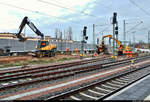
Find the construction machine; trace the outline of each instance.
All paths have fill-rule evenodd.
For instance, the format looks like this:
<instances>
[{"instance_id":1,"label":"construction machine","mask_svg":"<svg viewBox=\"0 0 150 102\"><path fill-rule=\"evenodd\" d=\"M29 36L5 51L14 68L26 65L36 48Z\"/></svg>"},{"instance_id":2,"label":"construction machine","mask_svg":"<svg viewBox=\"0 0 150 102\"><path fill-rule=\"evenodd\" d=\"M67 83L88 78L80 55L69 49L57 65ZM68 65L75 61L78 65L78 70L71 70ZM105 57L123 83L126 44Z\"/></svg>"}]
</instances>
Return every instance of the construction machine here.
<instances>
[{"instance_id":1,"label":"construction machine","mask_svg":"<svg viewBox=\"0 0 150 102\"><path fill-rule=\"evenodd\" d=\"M100 45L97 45L97 53L100 54L101 53L108 54L108 50L105 44L104 43L104 39L107 37L109 37L109 39L112 39L116 41L119 46L118 49L118 55L123 55L123 48L124 48L121 42L118 40L112 37L112 35L105 35L104 37L103 35L102 42Z\"/></svg>"},{"instance_id":2,"label":"construction machine","mask_svg":"<svg viewBox=\"0 0 150 102\"><path fill-rule=\"evenodd\" d=\"M123 49L123 54L127 56L125 57L133 57L133 53L134 55L137 54L132 52L132 51L130 46L125 46L124 51ZM136 55L136 56L137 56L138 55Z\"/></svg>"},{"instance_id":3,"label":"construction machine","mask_svg":"<svg viewBox=\"0 0 150 102\"><path fill-rule=\"evenodd\" d=\"M44 39L44 34L39 31L35 26L29 19L28 17L24 17L24 18L21 23L19 27L18 32L16 35L20 42L23 42L27 40L28 39L22 36L24 35L21 35L21 33L26 24L39 36L41 36L41 38L38 42L36 48L35 55L38 57L50 56L49 57L55 56L56 48L56 44L52 44L47 40Z\"/></svg>"}]
</instances>

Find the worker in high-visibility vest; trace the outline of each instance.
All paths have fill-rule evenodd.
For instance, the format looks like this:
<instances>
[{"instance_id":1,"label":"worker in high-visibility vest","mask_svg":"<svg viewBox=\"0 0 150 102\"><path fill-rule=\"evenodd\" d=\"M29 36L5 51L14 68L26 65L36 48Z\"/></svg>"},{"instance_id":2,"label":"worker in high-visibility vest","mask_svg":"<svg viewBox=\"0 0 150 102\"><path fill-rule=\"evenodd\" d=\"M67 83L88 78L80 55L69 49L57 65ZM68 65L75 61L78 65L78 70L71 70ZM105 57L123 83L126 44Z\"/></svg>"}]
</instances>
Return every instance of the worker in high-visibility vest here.
<instances>
[{"instance_id":1,"label":"worker in high-visibility vest","mask_svg":"<svg viewBox=\"0 0 150 102\"><path fill-rule=\"evenodd\" d=\"M115 60L117 60L117 56L115 56Z\"/></svg>"},{"instance_id":2,"label":"worker in high-visibility vest","mask_svg":"<svg viewBox=\"0 0 150 102\"><path fill-rule=\"evenodd\" d=\"M131 64L134 64L134 60L131 60Z\"/></svg>"},{"instance_id":3,"label":"worker in high-visibility vest","mask_svg":"<svg viewBox=\"0 0 150 102\"><path fill-rule=\"evenodd\" d=\"M79 49L77 47L75 50L76 55L77 54L79 53Z\"/></svg>"},{"instance_id":4,"label":"worker in high-visibility vest","mask_svg":"<svg viewBox=\"0 0 150 102\"><path fill-rule=\"evenodd\" d=\"M110 57L113 59L113 56Z\"/></svg>"},{"instance_id":5,"label":"worker in high-visibility vest","mask_svg":"<svg viewBox=\"0 0 150 102\"><path fill-rule=\"evenodd\" d=\"M135 62L134 60L131 60L131 66L129 67L133 67Z\"/></svg>"}]
</instances>

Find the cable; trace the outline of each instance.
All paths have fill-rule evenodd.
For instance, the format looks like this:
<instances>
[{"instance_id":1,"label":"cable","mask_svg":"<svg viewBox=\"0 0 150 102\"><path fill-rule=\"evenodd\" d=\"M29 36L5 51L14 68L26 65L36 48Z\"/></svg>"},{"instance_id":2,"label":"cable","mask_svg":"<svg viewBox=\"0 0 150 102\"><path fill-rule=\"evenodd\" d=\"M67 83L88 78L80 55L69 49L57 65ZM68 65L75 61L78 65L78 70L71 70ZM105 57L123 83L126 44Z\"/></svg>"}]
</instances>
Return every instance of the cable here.
<instances>
[{"instance_id":1,"label":"cable","mask_svg":"<svg viewBox=\"0 0 150 102\"><path fill-rule=\"evenodd\" d=\"M41 12L28 9L21 7L10 4L5 3L1 2L0 3L2 5L3 5L15 8L23 10L30 12L35 13L42 15L47 15L45 16L54 17L56 19L64 21L69 21L67 19L63 19L59 17L48 14L43 13ZM81 24L78 22L71 21L71 23L73 23L77 25Z\"/></svg>"},{"instance_id":2,"label":"cable","mask_svg":"<svg viewBox=\"0 0 150 102\"><path fill-rule=\"evenodd\" d=\"M106 27L101 31L100 31L97 36L101 36L99 34L101 34L101 32L103 37L103 33L105 31L110 31L106 29L108 29L112 26L110 25L109 25Z\"/></svg>"},{"instance_id":3,"label":"cable","mask_svg":"<svg viewBox=\"0 0 150 102\"><path fill-rule=\"evenodd\" d=\"M143 23L143 21L141 21L141 22L133 27L127 31L125 32L128 33L129 32L136 27Z\"/></svg>"},{"instance_id":4,"label":"cable","mask_svg":"<svg viewBox=\"0 0 150 102\"><path fill-rule=\"evenodd\" d=\"M134 1L130 0L129 0L130 2L142 11L146 14L150 16L150 13L145 10L136 4Z\"/></svg>"},{"instance_id":5,"label":"cable","mask_svg":"<svg viewBox=\"0 0 150 102\"><path fill-rule=\"evenodd\" d=\"M79 12L82 14L87 15L93 17L97 17L97 16L86 13L83 11L78 11L68 7L63 6L53 3L41 0L37 0L40 2L52 5L58 7L70 10L70 11ZM99 17L98 16L98 18L99 18Z\"/></svg>"},{"instance_id":6,"label":"cable","mask_svg":"<svg viewBox=\"0 0 150 102\"><path fill-rule=\"evenodd\" d=\"M59 18L59 17L48 14L43 13L41 12L28 9L20 7L13 5L1 2L0 3L0 4L8 6L19 9L23 10L34 13L37 13L41 15L45 15L56 18L57 19L65 21L69 21L67 20L66 20ZM71 21L72 23L79 24L79 23Z\"/></svg>"},{"instance_id":7,"label":"cable","mask_svg":"<svg viewBox=\"0 0 150 102\"><path fill-rule=\"evenodd\" d=\"M5 3L1 2L0 3L2 5L3 5L15 8L23 10L30 12L35 13L42 15L50 16L51 17L55 17L53 18L58 19L64 21L69 21L67 19L63 19L59 17L48 14L43 13L41 12L28 9L21 7L10 4ZM70 22L78 25L81 24L79 22L75 22L72 21ZM87 24L86 23L86 25L87 25Z\"/></svg>"},{"instance_id":8,"label":"cable","mask_svg":"<svg viewBox=\"0 0 150 102\"><path fill-rule=\"evenodd\" d=\"M27 9L13 5L4 3L2 2L0 2L0 4L12 7L19 9L21 9L27 11L36 13L38 11L35 11Z\"/></svg>"},{"instance_id":9,"label":"cable","mask_svg":"<svg viewBox=\"0 0 150 102\"><path fill-rule=\"evenodd\" d=\"M110 28L112 25L110 25L106 27L100 32L103 32Z\"/></svg>"}]
</instances>

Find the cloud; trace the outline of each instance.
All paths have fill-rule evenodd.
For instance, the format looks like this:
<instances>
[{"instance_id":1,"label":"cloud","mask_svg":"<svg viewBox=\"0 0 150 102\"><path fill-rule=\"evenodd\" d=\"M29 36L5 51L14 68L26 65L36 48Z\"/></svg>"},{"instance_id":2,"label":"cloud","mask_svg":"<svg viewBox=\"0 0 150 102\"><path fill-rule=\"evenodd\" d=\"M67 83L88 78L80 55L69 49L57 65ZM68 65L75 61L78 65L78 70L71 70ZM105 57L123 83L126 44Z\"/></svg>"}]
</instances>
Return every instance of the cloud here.
<instances>
[{"instance_id":1,"label":"cloud","mask_svg":"<svg viewBox=\"0 0 150 102\"><path fill-rule=\"evenodd\" d=\"M0 29L3 30L15 29L17 24L17 26L18 26L23 18L23 17L27 16L33 20L34 21L39 20L41 24L51 23L52 24L58 21L58 19L60 23L64 23L68 22L73 21L73 18L69 18L65 19L63 18L69 15L77 14L78 12L79 11L83 9L91 0L82 0L84 1L78 0L65 0L67 1L59 0L60 1L53 0L55 1L41 0L42 1L51 2L55 4L63 5L64 7L68 7L74 9L74 10L75 11L66 9L52 5L39 2L40 0L5 0L1 0L0 3L0 10L1 14L3 14L0 18L1 18L0 20L1 26L0 24ZM86 12L91 13L88 10L84 12ZM62 18L64 19L61 19Z\"/></svg>"},{"instance_id":2,"label":"cloud","mask_svg":"<svg viewBox=\"0 0 150 102\"><path fill-rule=\"evenodd\" d=\"M18 21L18 20L17 16L13 15L10 15L8 11L6 11L10 8L6 8L4 9L0 9L1 14L0 19L0 30L3 31L7 31L8 30L9 31L11 29L15 29L16 25ZM2 5L1 7L3 7Z\"/></svg>"},{"instance_id":3,"label":"cloud","mask_svg":"<svg viewBox=\"0 0 150 102\"><path fill-rule=\"evenodd\" d=\"M111 24L110 19L113 15L113 12L117 12L117 17L119 24L119 36L122 40L123 36L123 22L124 18L127 22L134 22L132 21L130 20L139 21L144 21L144 27L145 27L149 28L150 24L148 23L149 21L149 16L147 15L138 8L136 7L127 0L119 1L121 0L0 0L0 10L1 14L0 19L0 31L3 32L16 32L22 20L25 16L28 16L30 20L34 23L37 28L46 35L50 33L53 37L55 28L65 29L69 27L67 26L72 26L73 30L73 32L77 37L81 37L81 31L83 28L83 26L87 25L88 27L88 34L90 39L89 39L92 43L93 38L92 37L92 25L95 24L100 25L107 24ZM149 5L150 1L146 1L134 0L137 4L148 12L150 10ZM142 37L143 36L139 34L145 32L146 31L137 31L137 39L141 39ZM102 31L105 27L106 26L102 27L96 27L96 32ZM109 28L110 31L105 31L104 34L112 34L112 27ZM34 33L30 30L27 30L27 33ZM45 1L50 3L48 3L40 2L41 1ZM126 29L127 29L131 28L128 25ZM134 27L134 23L132 24ZM28 26L27 29L29 29ZM141 27L140 25L139 28Z\"/></svg>"}]
</instances>

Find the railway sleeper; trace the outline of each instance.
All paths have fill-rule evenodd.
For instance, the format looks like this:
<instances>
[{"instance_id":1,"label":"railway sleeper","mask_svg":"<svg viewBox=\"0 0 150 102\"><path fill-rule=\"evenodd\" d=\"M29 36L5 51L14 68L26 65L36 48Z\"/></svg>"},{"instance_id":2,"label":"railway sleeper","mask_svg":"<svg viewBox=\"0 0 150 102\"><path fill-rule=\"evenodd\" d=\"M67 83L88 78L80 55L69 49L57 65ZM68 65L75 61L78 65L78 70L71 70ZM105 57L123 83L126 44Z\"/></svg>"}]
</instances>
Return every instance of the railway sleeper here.
<instances>
[{"instance_id":1,"label":"railway sleeper","mask_svg":"<svg viewBox=\"0 0 150 102\"><path fill-rule=\"evenodd\" d=\"M115 89L115 88L107 86L103 84L103 85L98 86L101 87L102 89L111 90L109 91L114 91Z\"/></svg>"},{"instance_id":2,"label":"railway sleeper","mask_svg":"<svg viewBox=\"0 0 150 102\"><path fill-rule=\"evenodd\" d=\"M118 88L122 87L122 85L114 84L110 82L106 82L106 84L111 86L114 87Z\"/></svg>"},{"instance_id":3,"label":"railway sleeper","mask_svg":"<svg viewBox=\"0 0 150 102\"><path fill-rule=\"evenodd\" d=\"M96 97L100 97L102 95L94 93L97 91L90 90L86 90L81 92L84 93L90 96Z\"/></svg>"},{"instance_id":4,"label":"railway sleeper","mask_svg":"<svg viewBox=\"0 0 150 102\"><path fill-rule=\"evenodd\" d=\"M112 90L104 88L100 86L97 86L96 88L107 93L113 92L112 91Z\"/></svg>"},{"instance_id":5,"label":"railway sleeper","mask_svg":"<svg viewBox=\"0 0 150 102\"><path fill-rule=\"evenodd\" d=\"M90 89L93 91L97 92L101 97L107 94L105 93L107 92L104 92L100 90L95 87L96 88Z\"/></svg>"},{"instance_id":6,"label":"railway sleeper","mask_svg":"<svg viewBox=\"0 0 150 102\"><path fill-rule=\"evenodd\" d=\"M117 81L125 83L129 83L129 80L119 79L114 79Z\"/></svg>"},{"instance_id":7,"label":"railway sleeper","mask_svg":"<svg viewBox=\"0 0 150 102\"><path fill-rule=\"evenodd\" d=\"M131 77L130 79L125 79L127 78L120 77L119 80L124 80L122 81L130 82L131 81Z\"/></svg>"},{"instance_id":8,"label":"railway sleeper","mask_svg":"<svg viewBox=\"0 0 150 102\"><path fill-rule=\"evenodd\" d=\"M73 95L73 96L82 100L94 100L90 98L81 94L80 95L80 91L79 93Z\"/></svg>"},{"instance_id":9,"label":"railway sleeper","mask_svg":"<svg viewBox=\"0 0 150 102\"><path fill-rule=\"evenodd\" d=\"M89 92L96 94L100 97L104 96L104 95L98 92L93 89L88 89Z\"/></svg>"},{"instance_id":10,"label":"railway sleeper","mask_svg":"<svg viewBox=\"0 0 150 102\"><path fill-rule=\"evenodd\" d=\"M106 95L108 93L108 89L107 91L102 89L102 88L96 86L95 88L97 91L98 92L103 93L101 94Z\"/></svg>"},{"instance_id":11,"label":"railway sleeper","mask_svg":"<svg viewBox=\"0 0 150 102\"><path fill-rule=\"evenodd\" d=\"M118 79L113 80L121 83L128 83L128 81L126 81L122 80Z\"/></svg>"},{"instance_id":12,"label":"railway sleeper","mask_svg":"<svg viewBox=\"0 0 150 102\"><path fill-rule=\"evenodd\" d=\"M67 99L65 100L81 100L81 99L74 96L71 96Z\"/></svg>"},{"instance_id":13,"label":"railway sleeper","mask_svg":"<svg viewBox=\"0 0 150 102\"><path fill-rule=\"evenodd\" d=\"M120 85L125 85L125 83L116 81L114 80L112 80L111 83L112 83Z\"/></svg>"},{"instance_id":14,"label":"railway sleeper","mask_svg":"<svg viewBox=\"0 0 150 102\"><path fill-rule=\"evenodd\" d=\"M131 75L127 76L123 76L122 78L129 79L131 78Z\"/></svg>"},{"instance_id":15,"label":"railway sleeper","mask_svg":"<svg viewBox=\"0 0 150 102\"><path fill-rule=\"evenodd\" d=\"M81 95L85 97L83 100L86 100L86 98L89 98L89 100L94 100L92 99L97 100L100 98L92 96L87 94L83 92L80 92L80 96Z\"/></svg>"},{"instance_id":16,"label":"railway sleeper","mask_svg":"<svg viewBox=\"0 0 150 102\"><path fill-rule=\"evenodd\" d=\"M117 88L106 84L102 84L103 87L109 88L113 90L116 90Z\"/></svg>"}]
</instances>

